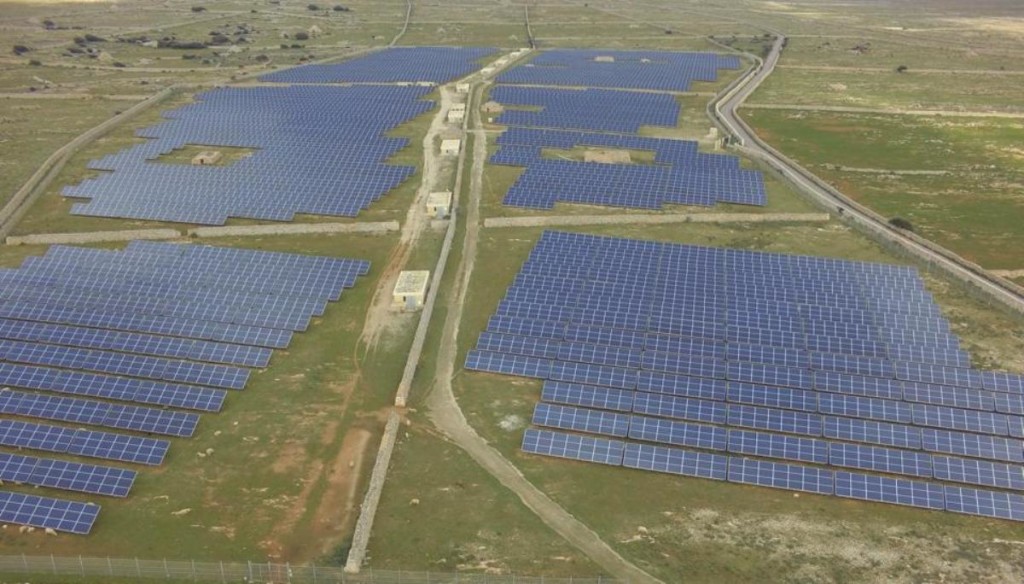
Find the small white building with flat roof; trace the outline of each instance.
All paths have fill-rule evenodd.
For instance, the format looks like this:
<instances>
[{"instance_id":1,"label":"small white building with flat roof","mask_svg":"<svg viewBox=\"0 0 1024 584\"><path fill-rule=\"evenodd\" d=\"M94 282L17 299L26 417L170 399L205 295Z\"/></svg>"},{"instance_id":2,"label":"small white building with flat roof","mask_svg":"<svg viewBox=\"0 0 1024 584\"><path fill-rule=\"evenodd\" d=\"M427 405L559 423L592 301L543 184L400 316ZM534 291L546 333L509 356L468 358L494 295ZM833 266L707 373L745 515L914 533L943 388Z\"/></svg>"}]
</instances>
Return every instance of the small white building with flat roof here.
<instances>
[{"instance_id":1,"label":"small white building with flat roof","mask_svg":"<svg viewBox=\"0 0 1024 584\"><path fill-rule=\"evenodd\" d=\"M461 147L461 139L445 139L441 141L440 151L442 155L452 155L456 156L459 154Z\"/></svg>"},{"instance_id":2,"label":"small white building with flat roof","mask_svg":"<svg viewBox=\"0 0 1024 584\"><path fill-rule=\"evenodd\" d=\"M426 205L427 213L433 217L440 218L444 218L450 215L452 196L452 191L442 191L429 193Z\"/></svg>"},{"instance_id":3,"label":"small white building with flat roof","mask_svg":"<svg viewBox=\"0 0 1024 584\"><path fill-rule=\"evenodd\" d=\"M401 271L393 292L393 307L404 311L413 311L422 309L429 284L430 272L426 270Z\"/></svg>"},{"instance_id":4,"label":"small white building with flat roof","mask_svg":"<svg viewBox=\"0 0 1024 584\"><path fill-rule=\"evenodd\" d=\"M470 83L456 83L456 89L457 93L464 94L468 94L470 90Z\"/></svg>"}]
</instances>

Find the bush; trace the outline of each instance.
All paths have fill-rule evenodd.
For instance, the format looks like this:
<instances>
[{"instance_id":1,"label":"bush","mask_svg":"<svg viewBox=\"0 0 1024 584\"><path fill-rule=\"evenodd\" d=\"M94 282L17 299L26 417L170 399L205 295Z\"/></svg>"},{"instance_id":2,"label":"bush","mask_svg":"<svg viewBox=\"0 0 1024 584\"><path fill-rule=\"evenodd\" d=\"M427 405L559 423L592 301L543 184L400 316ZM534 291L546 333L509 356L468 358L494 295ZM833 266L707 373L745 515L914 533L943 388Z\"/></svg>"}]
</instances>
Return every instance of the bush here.
<instances>
[{"instance_id":1,"label":"bush","mask_svg":"<svg viewBox=\"0 0 1024 584\"><path fill-rule=\"evenodd\" d=\"M897 74L898 73L903 73L907 71L908 70L908 66L904 65L899 65L896 69Z\"/></svg>"},{"instance_id":2,"label":"bush","mask_svg":"<svg viewBox=\"0 0 1024 584\"><path fill-rule=\"evenodd\" d=\"M910 221L901 217L895 217L889 220L889 222L891 225L899 229L914 232L914 227Z\"/></svg>"},{"instance_id":3,"label":"bush","mask_svg":"<svg viewBox=\"0 0 1024 584\"><path fill-rule=\"evenodd\" d=\"M347 12L351 10L347 7L342 5L336 5L332 7L335 12Z\"/></svg>"},{"instance_id":4,"label":"bush","mask_svg":"<svg viewBox=\"0 0 1024 584\"><path fill-rule=\"evenodd\" d=\"M31 51L31 49L26 46L22 45L13 45L13 53L18 56L22 55Z\"/></svg>"},{"instance_id":5,"label":"bush","mask_svg":"<svg viewBox=\"0 0 1024 584\"><path fill-rule=\"evenodd\" d=\"M319 5L313 4L307 4L307 9L311 11L319 11L320 9Z\"/></svg>"},{"instance_id":6,"label":"bush","mask_svg":"<svg viewBox=\"0 0 1024 584\"><path fill-rule=\"evenodd\" d=\"M294 38L295 40L304 41L309 39L309 37L308 33L304 32L299 32L294 34Z\"/></svg>"},{"instance_id":7,"label":"bush","mask_svg":"<svg viewBox=\"0 0 1024 584\"><path fill-rule=\"evenodd\" d=\"M206 8L202 6L193 6L191 9L192 12L197 13L203 12L206 11Z\"/></svg>"},{"instance_id":8,"label":"bush","mask_svg":"<svg viewBox=\"0 0 1024 584\"><path fill-rule=\"evenodd\" d=\"M29 65L32 66L40 66L42 65L41 61L33 59L29 61Z\"/></svg>"},{"instance_id":9,"label":"bush","mask_svg":"<svg viewBox=\"0 0 1024 584\"><path fill-rule=\"evenodd\" d=\"M106 39L92 34L84 34L84 40L88 42L96 42L94 43L106 42Z\"/></svg>"}]
</instances>

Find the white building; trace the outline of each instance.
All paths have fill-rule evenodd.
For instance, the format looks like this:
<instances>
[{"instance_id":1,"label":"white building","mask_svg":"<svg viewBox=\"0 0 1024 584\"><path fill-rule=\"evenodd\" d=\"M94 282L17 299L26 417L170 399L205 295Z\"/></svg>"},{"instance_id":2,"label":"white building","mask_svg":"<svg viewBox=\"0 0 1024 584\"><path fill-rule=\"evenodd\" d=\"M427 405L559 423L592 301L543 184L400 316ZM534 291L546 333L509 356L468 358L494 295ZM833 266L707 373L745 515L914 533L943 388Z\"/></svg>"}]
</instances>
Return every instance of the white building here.
<instances>
[{"instance_id":1,"label":"white building","mask_svg":"<svg viewBox=\"0 0 1024 584\"><path fill-rule=\"evenodd\" d=\"M464 94L468 94L470 90L470 83L456 83L456 89L457 93Z\"/></svg>"},{"instance_id":2,"label":"white building","mask_svg":"<svg viewBox=\"0 0 1024 584\"><path fill-rule=\"evenodd\" d=\"M461 139L446 139L442 140L440 150L442 155L453 155L457 156L459 154L461 147Z\"/></svg>"},{"instance_id":3,"label":"white building","mask_svg":"<svg viewBox=\"0 0 1024 584\"><path fill-rule=\"evenodd\" d=\"M451 108L447 113L447 121L451 123L461 123L465 118L466 109L459 109Z\"/></svg>"},{"instance_id":4,"label":"white building","mask_svg":"<svg viewBox=\"0 0 1024 584\"><path fill-rule=\"evenodd\" d=\"M426 270L401 271L393 292L393 307L403 310L412 311L421 309L424 304L430 277L430 272Z\"/></svg>"},{"instance_id":5,"label":"white building","mask_svg":"<svg viewBox=\"0 0 1024 584\"><path fill-rule=\"evenodd\" d=\"M449 216L451 211L452 191L443 191L439 192L429 192L426 207L427 213L432 216L438 218L444 218Z\"/></svg>"}]
</instances>

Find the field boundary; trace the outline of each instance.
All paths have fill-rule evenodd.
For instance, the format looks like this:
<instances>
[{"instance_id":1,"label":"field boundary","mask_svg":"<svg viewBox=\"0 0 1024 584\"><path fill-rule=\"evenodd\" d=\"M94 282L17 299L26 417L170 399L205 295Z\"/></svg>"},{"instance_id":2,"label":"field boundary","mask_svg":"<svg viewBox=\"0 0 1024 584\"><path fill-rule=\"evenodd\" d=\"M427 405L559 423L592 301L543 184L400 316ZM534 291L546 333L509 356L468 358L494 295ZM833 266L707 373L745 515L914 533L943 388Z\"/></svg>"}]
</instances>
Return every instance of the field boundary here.
<instances>
[{"instance_id":1,"label":"field boundary","mask_svg":"<svg viewBox=\"0 0 1024 584\"><path fill-rule=\"evenodd\" d=\"M359 574L346 573L343 567L245 562L206 562L191 560L146 560L134 558L39 556L20 555L0 555L0 574L22 574L63 576L77 578L118 578L136 581L145 579L197 582L245 582L249 584L270 584L287 582L291 584L564 584L615 584L619 581L607 577L559 578L502 575L368 570Z\"/></svg>"},{"instance_id":2,"label":"field boundary","mask_svg":"<svg viewBox=\"0 0 1024 584\"><path fill-rule=\"evenodd\" d=\"M794 222L817 223L827 223L831 217L829 213L695 213L691 214L649 214L627 215L592 215L574 216L570 215L526 217L497 217L485 218L483 226L487 228L599 225L626 224L716 223L789 223Z\"/></svg>"}]
</instances>

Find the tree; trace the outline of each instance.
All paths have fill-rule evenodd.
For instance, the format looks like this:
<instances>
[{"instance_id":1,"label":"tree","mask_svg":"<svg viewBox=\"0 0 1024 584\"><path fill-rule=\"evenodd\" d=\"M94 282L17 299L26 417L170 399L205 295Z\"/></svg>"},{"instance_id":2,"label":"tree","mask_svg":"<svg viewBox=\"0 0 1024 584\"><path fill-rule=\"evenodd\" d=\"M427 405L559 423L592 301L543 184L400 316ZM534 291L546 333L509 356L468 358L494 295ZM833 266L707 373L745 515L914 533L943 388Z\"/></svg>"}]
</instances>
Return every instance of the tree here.
<instances>
[{"instance_id":1,"label":"tree","mask_svg":"<svg viewBox=\"0 0 1024 584\"><path fill-rule=\"evenodd\" d=\"M307 9L311 11L319 11L320 9L319 5L313 4L307 4Z\"/></svg>"},{"instance_id":2,"label":"tree","mask_svg":"<svg viewBox=\"0 0 1024 584\"><path fill-rule=\"evenodd\" d=\"M342 5L335 5L334 7L333 5L333 10L337 12L347 12L351 10L347 7Z\"/></svg>"},{"instance_id":3,"label":"tree","mask_svg":"<svg viewBox=\"0 0 1024 584\"><path fill-rule=\"evenodd\" d=\"M899 229L914 232L914 227L910 221L901 217L894 217L889 220L889 222L891 225Z\"/></svg>"},{"instance_id":4,"label":"tree","mask_svg":"<svg viewBox=\"0 0 1024 584\"><path fill-rule=\"evenodd\" d=\"M908 66L904 65L899 65L896 69L897 74L898 73L903 73L907 71L908 70Z\"/></svg>"},{"instance_id":5,"label":"tree","mask_svg":"<svg viewBox=\"0 0 1024 584\"><path fill-rule=\"evenodd\" d=\"M193 13L200 13L206 11L206 8L203 6L194 6L190 8Z\"/></svg>"},{"instance_id":6,"label":"tree","mask_svg":"<svg viewBox=\"0 0 1024 584\"><path fill-rule=\"evenodd\" d=\"M308 33L304 32L298 32L294 34L294 39L302 41L310 39Z\"/></svg>"}]
</instances>

